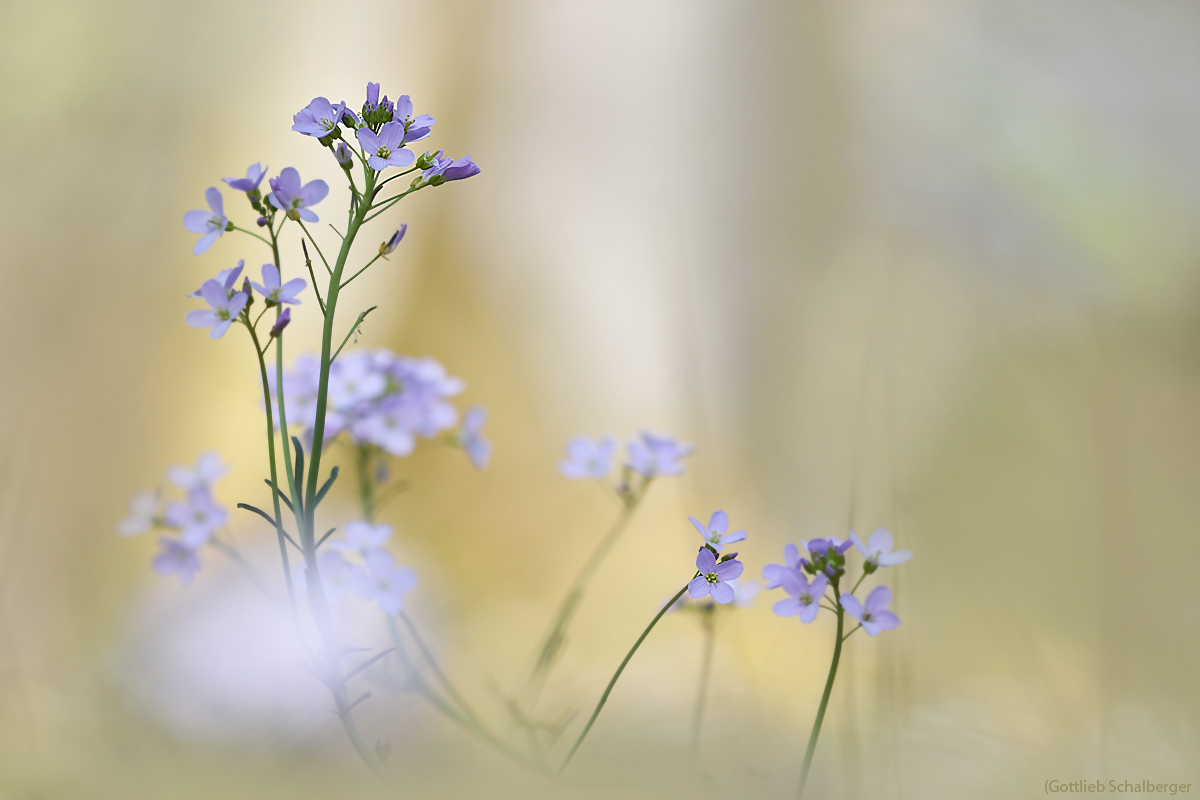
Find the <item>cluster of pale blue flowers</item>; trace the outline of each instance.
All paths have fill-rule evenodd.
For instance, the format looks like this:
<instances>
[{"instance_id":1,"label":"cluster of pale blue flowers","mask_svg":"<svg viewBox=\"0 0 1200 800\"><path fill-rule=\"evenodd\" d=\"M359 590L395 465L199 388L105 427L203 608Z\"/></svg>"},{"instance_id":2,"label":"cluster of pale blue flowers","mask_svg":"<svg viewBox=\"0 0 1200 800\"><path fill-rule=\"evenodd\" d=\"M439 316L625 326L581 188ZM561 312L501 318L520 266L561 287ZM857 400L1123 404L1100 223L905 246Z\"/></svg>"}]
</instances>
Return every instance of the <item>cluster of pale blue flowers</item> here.
<instances>
[{"instance_id":1,"label":"cluster of pale blue flowers","mask_svg":"<svg viewBox=\"0 0 1200 800\"><path fill-rule=\"evenodd\" d=\"M418 586L417 575L411 567L399 566L394 555L384 547L393 535L393 527L385 523L373 524L364 520L355 520L346 524L342 538L329 540L327 549L319 554L320 572L329 605L338 605L350 594L377 604L381 611L389 615L397 614L404 608L405 596Z\"/></svg>"}]
</instances>

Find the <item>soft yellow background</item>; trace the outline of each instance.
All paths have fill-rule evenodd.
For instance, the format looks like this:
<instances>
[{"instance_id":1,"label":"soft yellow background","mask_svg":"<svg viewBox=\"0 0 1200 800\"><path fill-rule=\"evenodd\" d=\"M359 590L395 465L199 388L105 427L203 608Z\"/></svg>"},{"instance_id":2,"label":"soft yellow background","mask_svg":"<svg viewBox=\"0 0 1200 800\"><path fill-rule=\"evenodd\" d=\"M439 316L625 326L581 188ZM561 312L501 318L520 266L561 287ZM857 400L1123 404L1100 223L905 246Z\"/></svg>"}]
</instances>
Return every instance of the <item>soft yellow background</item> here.
<instances>
[{"instance_id":1,"label":"soft yellow background","mask_svg":"<svg viewBox=\"0 0 1200 800\"><path fill-rule=\"evenodd\" d=\"M0 10L0 277L0 798L311 798L376 795L376 786L346 744L319 686L287 660L276 681L206 648L262 642L247 622L263 602L216 553L190 589L151 574L152 537L123 541L112 530L133 490L155 485L165 467L215 447L236 467L218 496L266 505L257 375L244 335L213 342L183 325L187 291L242 256L255 275L265 249L231 233L199 259L179 221L209 186L257 161L329 180L334 192L317 211L335 221L345 200L336 169L310 141L290 131L291 115L318 94L359 104L368 79L439 118L432 143L481 163L482 176L414 196L363 236L365 253L403 220L411 225L402 249L343 295L343 322L376 303L359 343L439 358L491 412L494 464L476 474L455 451L422 452L395 468L416 486L387 510L399 554L423 573L410 605L473 703L499 724L491 683L511 684L559 596L614 513L599 491L558 477L554 466L569 435L663 429L698 444L686 478L662 481L592 588L543 704L548 714L587 710L657 604L688 577L697 541L685 517L723 508L751 534L742 555L753 575L791 540L888 527L917 558L888 575L904 626L879 638L851 638L810 783L812 798L1022 798L1043 795L1047 778L1185 782L1200 792L1200 587L1195 578L1200 467L1200 9L1192 2L886 0L639 2L80 2L5 3ZM556 795L567 797L789 797L829 660L832 620L806 627L773 616L767 596L724 617L698 765L686 753L702 643L694 618L668 616L639 653ZM366 736L391 738L404 797L542 797L546 787L438 718L418 700L377 693L361 714ZM232 535L279 588L270 531L238 511ZM318 343L311 298L292 327L291 354ZM307 713L301 736L272 691L289 680ZM289 227L284 275L298 274L298 243ZM224 192L231 218L253 221L235 192ZM331 506L331 526L354 513L346 493Z\"/></svg>"}]
</instances>

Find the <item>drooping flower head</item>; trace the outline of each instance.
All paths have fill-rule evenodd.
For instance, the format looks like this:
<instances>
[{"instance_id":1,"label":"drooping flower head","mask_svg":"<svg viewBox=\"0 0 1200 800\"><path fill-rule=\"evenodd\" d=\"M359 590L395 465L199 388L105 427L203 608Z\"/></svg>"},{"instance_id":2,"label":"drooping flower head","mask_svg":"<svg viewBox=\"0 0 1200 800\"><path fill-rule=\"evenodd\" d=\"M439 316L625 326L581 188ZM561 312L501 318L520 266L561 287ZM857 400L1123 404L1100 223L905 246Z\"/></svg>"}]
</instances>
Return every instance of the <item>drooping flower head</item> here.
<instances>
[{"instance_id":1,"label":"drooping flower head","mask_svg":"<svg viewBox=\"0 0 1200 800\"><path fill-rule=\"evenodd\" d=\"M200 561L193 549L186 546L173 537L164 536L159 539L160 551L154 558L152 562L152 568L158 574L165 577L173 574L178 575L180 582L185 586L190 584L201 567Z\"/></svg>"},{"instance_id":2,"label":"drooping flower head","mask_svg":"<svg viewBox=\"0 0 1200 800\"><path fill-rule=\"evenodd\" d=\"M227 296L222 285L215 280L208 280L200 288L201 297L211 306L206 310L194 310L187 313L184 319L187 325L197 328L211 328L210 338L215 339L221 338L245 307L250 297L246 293L240 291L231 296Z\"/></svg>"},{"instance_id":3,"label":"drooping flower head","mask_svg":"<svg viewBox=\"0 0 1200 800\"><path fill-rule=\"evenodd\" d=\"M714 601L723 604L731 603L735 598L734 588L727 582L741 576L745 566L735 558L725 559L718 563L715 555L708 547L700 549L696 561L696 567L700 574L688 583L688 592L691 597L698 599L710 595Z\"/></svg>"},{"instance_id":4,"label":"drooping flower head","mask_svg":"<svg viewBox=\"0 0 1200 800\"><path fill-rule=\"evenodd\" d=\"M826 575L818 574L810 585L800 572L788 570L781 573L779 584L790 597L776 602L773 607L773 612L780 617L799 616L802 623L810 623L818 616L820 608L820 601L824 594L828 585Z\"/></svg>"},{"instance_id":5,"label":"drooping flower head","mask_svg":"<svg viewBox=\"0 0 1200 800\"><path fill-rule=\"evenodd\" d=\"M784 564L766 564L762 570L762 577L767 580L766 589L773 589L781 586L781 579L783 571L794 571L799 575L803 561L798 547L794 544L788 543L784 549Z\"/></svg>"},{"instance_id":6,"label":"drooping flower head","mask_svg":"<svg viewBox=\"0 0 1200 800\"><path fill-rule=\"evenodd\" d=\"M229 465L225 464L218 453L210 450L203 453L198 457L194 466L178 464L169 467L166 472L166 477L169 482L181 489L188 491L200 488L211 488L216 482L230 471Z\"/></svg>"},{"instance_id":7,"label":"drooping flower head","mask_svg":"<svg viewBox=\"0 0 1200 800\"><path fill-rule=\"evenodd\" d=\"M747 535L745 530L740 530L732 533L728 533L729 521L728 515L724 511L718 510L711 515L708 525L704 525L696 518L689 516L690 521L709 546L718 551L722 550L725 545L742 541L746 539Z\"/></svg>"},{"instance_id":8,"label":"drooping flower head","mask_svg":"<svg viewBox=\"0 0 1200 800\"><path fill-rule=\"evenodd\" d=\"M396 614L404 607L404 596L417 586L417 577L415 571L408 567L398 567L392 554L385 550L373 550L365 556L366 571L358 570L351 573L348 580L351 590L362 599L376 602L386 614Z\"/></svg>"},{"instance_id":9,"label":"drooping flower head","mask_svg":"<svg viewBox=\"0 0 1200 800\"><path fill-rule=\"evenodd\" d=\"M452 181L465 179L480 173L481 169L472 160L470 155L456 160L446 156L433 156L429 159L431 166L422 172L422 179L435 186Z\"/></svg>"},{"instance_id":10,"label":"drooping flower head","mask_svg":"<svg viewBox=\"0 0 1200 800\"><path fill-rule=\"evenodd\" d=\"M267 263L262 266L263 284L251 282L252 287L261 294L269 305L287 304L298 305L301 301L294 298L307 287L306 281L299 278L293 279L281 285L280 273L278 268L273 264Z\"/></svg>"},{"instance_id":11,"label":"drooping flower head","mask_svg":"<svg viewBox=\"0 0 1200 800\"><path fill-rule=\"evenodd\" d=\"M866 545L852 530L849 534L850 540L864 556L868 565L866 571L870 574L880 567L892 566L903 563L911 559L913 555L911 551L903 550L892 552L893 538L889 531L881 528L873 532Z\"/></svg>"},{"instance_id":12,"label":"drooping flower head","mask_svg":"<svg viewBox=\"0 0 1200 800\"><path fill-rule=\"evenodd\" d=\"M222 286L227 296L231 296L236 290L237 279L241 276L244 265L244 259L240 259L235 267L221 270L217 274L216 279ZM196 298L202 298L201 290L198 289L187 295L187 297Z\"/></svg>"},{"instance_id":13,"label":"drooping flower head","mask_svg":"<svg viewBox=\"0 0 1200 800\"><path fill-rule=\"evenodd\" d=\"M285 211L291 219L300 219L312 223L318 222L319 218L310 208L325 198L330 190L323 180L317 179L302 185L299 173L296 169L289 167L284 169L278 177L269 180L272 191L268 196L270 201L277 209Z\"/></svg>"},{"instance_id":14,"label":"drooping flower head","mask_svg":"<svg viewBox=\"0 0 1200 800\"><path fill-rule=\"evenodd\" d=\"M248 193L253 192L258 188L269 167L262 166L259 162L248 167L245 178L223 178L223 181L229 185L232 189Z\"/></svg>"},{"instance_id":15,"label":"drooping flower head","mask_svg":"<svg viewBox=\"0 0 1200 800\"><path fill-rule=\"evenodd\" d=\"M464 449L473 465L478 469L483 470L489 462L492 452L492 443L483 436L482 430L487 418L487 410L481 406L475 406L465 411L462 424L457 434L457 441Z\"/></svg>"},{"instance_id":16,"label":"drooping flower head","mask_svg":"<svg viewBox=\"0 0 1200 800\"><path fill-rule=\"evenodd\" d=\"M295 114L292 130L318 138L334 137L347 112L347 108L344 102L334 107L325 97L316 97L305 108Z\"/></svg>"},{"instance_id":17,"label":"drooping flower head","mask_svg":"<svg viewBox=\"0 0 1200 800\"><path fill-rule=\"evenodd\" d=\"M401 228L393 233L389 239L382 243L379 249L380 256L384 258L394 252L404 237L407 229L407 224L402 224Z\"/></svg>"},{"instance_id":18,"label":"drooping flower head","mask_svg":"<svg viewBox=\"0 0 1200 800\"><path fill-rule=\"evenodd\" d=\"M369 167L380 172L389 167L405 167L413 163L416 157L412 151L404 148L404 126L396 122L388 122L376 133L365 127L359 129L356 133L359 142L363 149L369 156L367 160Z\"/></svg>"},{"instance_id":19,"label":"drooping flower head","mask_svg":"<svg viewBox=\"0 0 1200 800\"><path fill-rule=\"evenodd\" d=\"M617 445L615 437L607 436L594 441L588 437L576 436L567 443L566 458L559 462L558 470L563 476L577 480L603 480L611 472Z\"/></svg>"},{"instance_id":20,"label":"drooping flower head","mask_svg":"<svg viewBox=\"0 0 1200 800\"><path fill-rule=\"evenodd\" d=\"M648 478L663 476L678 476L684 474L685 470L682 459L693 454L693 446L670 437L644 431L639 439L631 439L627 445L627 466L634 472Z\"/></svg>"},{"instance_id":21,"label":"drooping flower head","mask_svg":"<svg viewBox=\"0 0 1200 800\"><path fill-rule=\"evenodd\" d=\"M212 245L225 231L229 222L223 211L223 198L219 190L214 187L206 189L205 196L210 210L206 212L202 210L192 210L185 213L183 223L185 228L192 233L201 234L201 238L196 243L193 248L193 253L199 255L207 251Z\"/></svg>"},{"instance_id":22,"label":"drooping flower head","mask_svg":"<svg viewBox=\"0 0 1200 800\"><path fill-rule=\"evenodd\" d=\"M866 602L861 602L852 595L842 595L840 601L847 614L859 621L865 631L871 636L876 636L884 630L894 629L900 625L900 620L896 614L887 609L893 596L888 586L877 586L867 597Z\"/></svg>"}]
</instances>

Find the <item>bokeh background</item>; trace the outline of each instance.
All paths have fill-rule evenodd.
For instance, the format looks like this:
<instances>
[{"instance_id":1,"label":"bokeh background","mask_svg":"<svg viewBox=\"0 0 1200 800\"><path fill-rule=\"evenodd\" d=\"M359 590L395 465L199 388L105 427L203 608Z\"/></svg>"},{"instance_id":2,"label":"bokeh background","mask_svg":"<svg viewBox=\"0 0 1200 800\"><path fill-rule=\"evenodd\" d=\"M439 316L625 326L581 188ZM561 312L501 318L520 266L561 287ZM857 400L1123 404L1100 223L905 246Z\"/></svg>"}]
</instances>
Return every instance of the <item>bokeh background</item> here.
<instances>
[{"instance_id":1,"label":"bokeh background","mask_svg":"<svg viewBox=\"0 0 1200 800\"><path fill-rule=\"evenodd\" d=\"M53 0L0 6L0 100L7 122L0 172L0 375L0 798L238 798L382 796L346 743L322 689L295 664L286 620L215 553L189 589L150 573L153 538L119 539L112 529L133 490L158 484L164 468L214 447L236 468L218 489L221 501L266 503L258 378L243 336L214 342L183 324L187 291L235 259L268 260L256 241L228 234L200 259L179 220L208 187L258 161L331 181L330 212L344 202L333 163L289 124L315 94L359 104L368 79L438 117L433 142L483 165L479 178L416 195L364 237L364 253L402 220L411 226L401 249L344 294L343 315L377 303L358 344L435 357L469 384L464 400L488 406L495 460L480 474L454 450L421 452L395 466L414 488L386 510L397 554L422 572L410 606L470 700L499 727L504 717L489 686L512 684L569 581L614 515L600 491L558 477L554 467L570 435L665 430L697 444L686 477L660 481L586 599L542 706L549 716L588 709L655 607L687 577L697 541L685 517L724 508L751 537L740 550L753 575L789 541L887 527L917 558L890 574L903 627L882 637L850 639L811 780L812 798L1023 798L1042 794L1048 778L1200 783L1199 585L1200 433L1200 6L1183 0L931 0L563 2L105 2ZM703 640L695 616L669 615L636 657L568 775L550 797L789 797L830 658L832 619L806 627L773 616L763 595L721 618L698 760L688 752ZM361 713L366 735L391 739L404 797L545 797L546 781L515 767L410 697L378 692ZM233 517L232 538L280 589L271 531L250 515ZM293 328L291 353L319 342L309 299ZM330 506L330 526L355 514L349 493ZM299 271L298 241L285 242L285 275ZM253 220L229 190L231 218Z\"/></svg>"}]
</instances>

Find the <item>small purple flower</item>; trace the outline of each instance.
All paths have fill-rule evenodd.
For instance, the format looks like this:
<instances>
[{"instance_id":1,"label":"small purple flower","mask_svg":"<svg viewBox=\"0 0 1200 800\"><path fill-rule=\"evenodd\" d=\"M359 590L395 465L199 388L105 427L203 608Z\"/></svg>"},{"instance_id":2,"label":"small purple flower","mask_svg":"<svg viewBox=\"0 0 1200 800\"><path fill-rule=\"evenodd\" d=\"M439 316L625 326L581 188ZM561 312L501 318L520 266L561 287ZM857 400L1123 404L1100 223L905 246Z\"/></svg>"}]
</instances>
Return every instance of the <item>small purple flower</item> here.
<instances>
[{"instance_id":1,"label":"small purple flower","mask_svg":"<svg viewBox=\"0 0 1200 800\"><path fill-rule=\"evenodd\" d=\"M309 105L294 115L294 123L291 130L307 135L319 138L328 137L332 135L345 115L348 108L344 102L335 107L325 97L317 97L311 101Z\"/></svg>"},{"instance_id":2,"label":"small purple flower","mask_svg":"<svg viewBox=\"0 0 1200 800\"><path fill-rule=\"evenodd\" d=\"M211 488L216 482L230 471L230 467L224 463L218 453L210 450L203 453L198 457L194 467L179 464L169 467L166 472L166 478L172 484L185 491L189 491L200 488Z\"/></svg>"},{"instance_id":3,"label":"small purple flower","mask_svg":"<svg viewBox=\"0 0 1200 800\"><path fill-rule=\"evenodd\" d=\"M894 629L900 625L900 620L897 615L887 609L892 599L892 592L888 586L877 586L867 597L863 604L853 595L841 595L840 602L847 614L859 621L864 630L871 636L876 636L884 630Z\"/></svg>"},{"instance_id":4,"label":"small purple flower","mask_svg":"<svg viewBox=\"0 0 1200 800\"><path fill-rule=\"evenodd\" d=\"M766 588L771 589L780 587L782 574L786 571L793 571L800 575L802 560L798 547L794 544L788 543L784 549L784 564L766 564L762 570L762 577L768 581Z\"/></svg>"},{"instance_id":5,"label":"small purple flower","mask_svg":"<svg viewBox=\"0 0 1200 800\"><path fill-rule=\"evenodd\" d=\"M478 469L483 470L490 461L492 450L492 443L482 435L482 430L487 418L487 410L480 406L474 406L464 413L462 424L456 436L458 442L464 449L473 465Z\"/></svg>"},{"instance_id":6,"label":"small purple flower","mask_svg":"<svg viewBox=\"0 0 1200 800\"><path fill-rule=\"evenodd\" d=\"M268 168L263 166L259 162L248 167L245 178L224 178L223 181L229 185L232 189L248 193L255 191L259 186Z\"/></svg>"},{"instance_id":7,"label":"small purple flower","mask_svg":"<svg viewBox=\"0 0 1200 800\"><path fill-rule=\"evenodd\" d=\"M907 550L892 552L893 540L892 535L886 529L877 529L870 537L866 545L852 530L849 535L851 541L862 553L867 561L877 567L893 566L910 560L913 556L912 552Z\"/></svg>"},{"instance_id":8,"label":"small purple flower","mask_svg":"<svg viewBox=\"0 0 1200 800\"><path fill-rule=\"evenodd\" d=\"M317 179L301 186L301 180L297 170L290 167L284 169L278 177L270 179L269 183L273 191L268 196L269 200L277 209L285 211L291 219L302 219L308 222L315 223L319 221L318 216L309 209L325 198L330 190L323 180Z\"/></svg>"},{"instance_id":9,"label":"small purple flower","mask_svg":"<svg viewBox=\"0 0 1200 800\"><path fill-rule=\"evenodd\" d=\"M348 145L344 141L339 143L334 153L335 158L340 166L344 169L348 169L352 167L354 162L354 156Z\"/></svg>"},{"instance_id":10,"label":"small purple flower","mask_svg":"<svg viewBox=\"0 0 1200 800\"><path fill-rule=\"evenodd\" d=\"M607 436L595 441L583 436L575 436L567 443L566 458L559 463L558 470L565 477L578 480L602 480L611 472L618 440L611 436Z\"/></svg>"},{"instance_id":11,"label":"small purple flower","mask_svg":"<svg viewBox=\"0 0 1200 800\"><path fill-rule=\"evenodd\" d=\"M383 550L373 550L365 556L367 570L358 570L351 572L348 582L352 591L362 599L376 602L386 614L397 614L404 607L404 596L417 586L417 577L414 571L408 567L399 568L390 552Z\"/></svg>"},{"instance_id":12,"label":"small purple flower","mask_svg":"<svg viewBox=\"0 0 1200 800\"><path fill-rule=\"evenodd\" d=\"M356 133L359 143L369 155L367 162L372 169L382 171L388 167L405 167L413 163L416 157L412 151L404 148L404 126L396 122L390 122L383 125L378 134L364 127L359 129Z\"/></svg>"},{"instance_id":13,"label":"small purple flower","mask_svg":"<svg viewBox=\"0 0 1200 800\"><path fill-rule=\"evenodd\" d=\"M431 158L432 165L422 173L422 179L433 185L439 185L446 182L465 179L480 173L480 169L468 155L457 160L444 156L435 156Z\"/></svg>"},{"instance_id":14,"label":"small purple flower","mask_svg":"<svg viewBox=\"0 0 1200 800\"><path fill-rule=\"evenodd\" d=\"M391 538L393 531L392 526L387 524L380 524L374 525L366 521L359 520L347 523L343 529L344 541L339 540L330 542L329 546L337 550L361 552L365 554L380 548Z\"/></svg>"},{"instance_id":15,"label":"small purple flower","mask_svg":"<svg viewBox=\"0 0 1200 800\"><path fill-rule=\"evenodd\" d=\"M402 224L401 229L397 230L388 240L382 243L379 250L379 254L386 259L386 256L394 252L402 240L407 230L407 224Z\"/></svg>"},{"instance_id":16,"label":"small purple flower","mask_svg":"<svg viewBox=\"0 0 1200 800\"><path fill-rule=\"evenodd\" d=\"M693 452L692 444L680 442L670 437L644 431L639 439L633 439L628 442L627 466L633 471L647 478L683 475L685 470L681 459L690 456Z\"/></svg>"},{"instance_id":17,"label":"small purple flower","mask_svg":"<svg viewBox=\"0 0 1200 800\"><path fill-rule=\"evenodd\" d=\"M351 430L353 436L359 441L376 445L393 456L404 457L412 454L416 444L416 434L414 430L416 411L412 406L397 399L382 403L365 415L353 422Z\"/></svg>"},{"instance_id":18,"label":"small purple flower","mask_svg":"<svg viewBox=\"0 0 1200 800\"><path fill-rule=\"evenodd\" d=\"M740 530L733 533L727 533L729 524L728 516L724 511L718 510L711 515L708 525L704 525L694 517L689 516L689 520L709 545L719 552L726 545L746 540L747 535L745 530Z\"/></svg>"},{"instance_id":19,"label":"small purple flower","mask_svg":"<svg viewBox=\"0 0 1200 800\"><path fill-rule=\"evenodd\" d=\"M705 547L697 554L696 567L701 574L688 583L688 592L692 598L699 599L711 594L712 599L718 603L725 604L732 602L735 598L735 591L728 581L738 578L744 570L744 565L735 558L718 563L712 551Z\"/></svg>"},{"instance_id":20,"label":"small purple flower","mask_svg":"<svg viewBox=\"0 0 1200 800\"><path fill-rule=\"evenodd\" d=\"M245 292L237 292L231 297L226 295L223 285L211 279L204 283L199 291L202 297L210 306L210 310L194 310L187 313L184 319L187 325L197 328L212 328L209 338L216 339L221 338L245 307L249 298Z\"/></svg>"},{"instance_id":21,"label":"small purple flower","mask_svg":"<svg viewBox=\"0 0 1200 800\"><path fill-rule=\"evenodd\" d=\"M214 187L210 187L204 192L211 211L193 210L186 212L183 223L185 228L192 233L203 234L193 247L193 254L199 255L207 251L212 245L225 231L228 224L228 220L223 211L223 198L219 190Z\"/></svg>"},{"instance_id":22,"label":"small purple flower","mask_svg":"<svg viewBox=\"0 0 1200 800\"><path fill-rule=\"evenodd\" d=\"M154 525L157 517L159 500L159 493L155 491L143 490L134 494L130 501L127 516L117 523L117 534L124 537L136 536L148 532Z\"/></svg>"},{"instance_id":23,"label":"small purple flower","mask_svg":"<svg viewBox=\"0 0 1200 800\"><path fill-rule=\"evenodd\" d=\"M347 561L341 553L335 550L330 550L321 553L318 557L318 565L327 600L331 606L340 604L349 593L351 576L356 569Z\"/></svg>"},{"instance_id":24,"label":"small purple flower","mask_svg":"<svg viewBox=\"0 0 1200 800\"><path fill-rule=\"evenodd\" d=\"M214 501L207 488L197 488L189 492L186 501L173 501L166 508L163 519L165 524L180 531L180 540L186 547L197 548L207 543L213 534L228 521L228 511Z\"/></svg>"},{"instance_id":25,"label":"small purple flower","mask_svg":"<svg viewBox=\"0 0 1200 800\"><path fill-rule=\"evenodd\" d=\"M780 617L799 616L802 623L811 623L820 612L820 601L827 588L827 578L823 575L817 575L810 585L801 573L791 570L786 570L780 576L780 584L786 593L792 596L774 603L773 612Z\"/></svg>"},{"instance_id":26,"label":"small purple flower","mask_svg":"<svg viewBox=\"0 0 1200 800\"><path fill-rule=\"evenodd\" d=\"M186 586L190 584L201 567L200 561L194 550L182 544L176 538L163 536L159 538L160 551L154 558L152 562L152 568L158 574L165 577L173 574L177 574L181 583Z\"/></svg>"},{"instance_id":27,"label":"small purple flower","mask_svg":"<svg viewBox=\"0 0 1200 800\"><path fill-rule=\"evenodd\" d=\"M392 121L394 113L394 107L385 94L381 102L379 98L380 87L378 83L368 83L366 101L362 108L362 115L367 124L373 127Z\"/></svg>"},{"instance_id":28,"label":"small purple flower","mask_svg":"<svg viewBox=\"0 0 1200 800\"><path fill-rule=\"evenodd\" d=\"M308 286L305 281L299 278L293 279L281 285L280 270L273 264L267 263L262 266L263 283L250 282L254 289L260 293L269 304L287 304L296 305L302 302L294 298Z\"/></svg>"},{"instance_id":29,"label":"small purple flower","mask_svg":"<svg viewBox=\"0 0 1200 800\"><path fill-rule=\"evenodd\" d=\"M396 101L393 119L404 124L405 134L404 139L405 143L418 141L428 137L435 122L435 117L425 114L412 118L413 106L409 95L403 95Z\"/></svg>"},{"instance_id":30,"label":"small purple flower","mask_svg":"<svg viewBox=\"0 0 1200 800\"><path fill-rule=\"evenodd\" d=\"M825 555L831 548L840 554L844 554L852 545L851 541L842 541L835 537L830 537L826 538L817 538L801 543L812 556L817 557Z\"/></svg>"},{"instance_id":31,"label":"small purple flower","mask_svg":"<svg viewBox=\"0 0 1200 800\"><path fill-rule=\"evenodd\" d=\"M216 280L221 283L227 296L232 296L236 283L242 272L244 265L244 259L240 259L235 267L221 270L217 273ZM185 296L193 298L202 298L201 290L198 289Z\"/></svg>"},{"instance_id":32,"label":"small purple flower","mask_svg":"<svg viewBox=\"0 0 1200 800\"><path fill-rule=\"evenodd\" d=\"M291 319L291 308L285 308L279 316L269 332L272 338L279 336L290 323Z\"/></svg>"}]
</instances>

